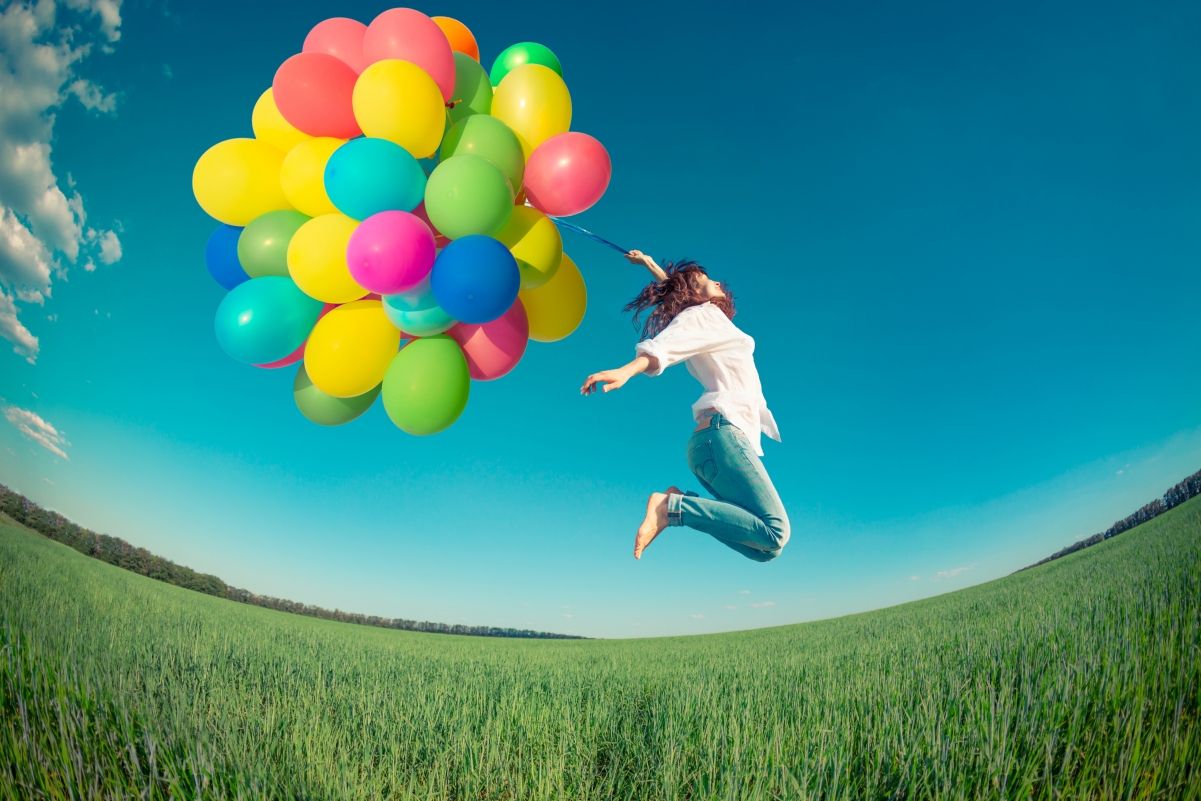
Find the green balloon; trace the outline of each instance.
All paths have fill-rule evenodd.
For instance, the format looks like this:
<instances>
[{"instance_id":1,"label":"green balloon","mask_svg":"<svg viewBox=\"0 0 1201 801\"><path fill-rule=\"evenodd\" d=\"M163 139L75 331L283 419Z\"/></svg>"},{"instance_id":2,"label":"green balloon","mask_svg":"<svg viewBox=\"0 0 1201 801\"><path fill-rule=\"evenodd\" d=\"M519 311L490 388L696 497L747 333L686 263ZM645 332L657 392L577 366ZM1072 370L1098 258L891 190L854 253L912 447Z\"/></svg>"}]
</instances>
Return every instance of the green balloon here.
<instances>
[{"instance_id":1,"label":"green balloon","mask_svg":"<svg viewBox=\"0 0 1201 801\"><path fill-rule=\"evenodd\" d=\"M340 398L329 395L315 386L308 376L302 360L294 381L294 398L297 406L303 415L311 421L326 426L335 426L347 423L357 418L367 411L380 393L382 384L361 395L347 398Z\"/></svg>"},{"instance_id":2,"label":"green balloon","mask_svg":"<svg viewBox=\"0 0 1201 801\"><path fill-rule=\"evenodd\" d=\"M419 436L425 436L443 431L455 422L466 407L470 391L470 374L466 360L457 342L445 334L410 341L393 359L382 382L384 408L393 423L407 433Z\"/></svg>"},{"instance_id":3,"label":"green balloon","mask_svg":"<svg viewBox=\"0 0 1201 801\"><path fill-rule=\"evenodd\" d=\"M494 117L482 114L468 117L457 122L446 135L441 146L440 157L446 159L459 155L472 154L482 156L500 167L515 189L522 185L525 163L524 153L516 134L502 121Z\"/></svg>"},{"instance_id":4,"label":"green balloon","mask_svg":"<svg viewBox=\"0 0 1201 801\"><path fill-rule=\"evenodd\" d=\"M488 75L478 61L463 53L454 52L456 70L455 84L452 96L452 105L449 110L450 120L454 123L468 116L490 114L493 95L492 85Z\"/></svg>"},{"instance_id":5,"label":"green balloon","mask_svg":"<svg viewBox=\"0 0 1201 801\"><path fill-rule=\"evenodd\" d=\"M511 46L503 51L494 61L490 74L490 79L493 86L498 86L503 78L512 70L527 63L538 64L545 66L553 70L562 78L562 68L558 59L550 49L541 44L530 42L523 42Z\"/></svg>"},{"instance_id":6,"label":"green balloon","mask_svg":"<svg viewBox=\"0 0 1201 801\"><path fill-rule=\"evenodd\" d=\"M238 258L246 273L252 278L267 276L290 277L287 264L287 249L293 235L310 217L294 210L275 210L257 217L244 228L238 239Z\"/></svg>"},{"instance_id":7,"label":"green balloon","mask_svg":"<svg viewBox=\"0 0 1201 801\"><path fill-rule=\"evenodd\" d=\"M512 214L514 194L510 181L501 168L483 156L467 153L453 156L440 163L427 180L425 195L425 208L430 220L438 231L452 240L465 236L479 234L491 236L503 229Z\"/></svg>"}]
</instances>

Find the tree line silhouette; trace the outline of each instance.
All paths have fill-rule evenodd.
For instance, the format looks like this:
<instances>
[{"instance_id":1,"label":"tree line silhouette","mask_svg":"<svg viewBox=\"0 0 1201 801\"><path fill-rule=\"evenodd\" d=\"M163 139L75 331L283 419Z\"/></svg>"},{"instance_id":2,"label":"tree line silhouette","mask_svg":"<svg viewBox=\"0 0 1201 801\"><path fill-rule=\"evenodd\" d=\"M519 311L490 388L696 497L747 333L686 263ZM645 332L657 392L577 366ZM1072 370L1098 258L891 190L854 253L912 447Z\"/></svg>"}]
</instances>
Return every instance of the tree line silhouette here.
<instances>
[{"instance_id":1,"label":"tree line silhouette","mask_svg":"<svg viewBox=\"0 0 1201 801\"><path fill-rule=\"evenodd\" d=\"M98 560L165 583L228 600L311 617L390 629L459 635L518 638L559 639L586 639L580 636L488 626L471 626L379 617L322 608L293 601L255 594L247 590L230 586L217 576L198 572L168 560L118 538L94 532L78 525L57 513L43 508L0 483L0 513L26 528Z\"/></svg>"},{"instance_id":2,"label":"tree line silhouette","mask_svg":"<svg viewBox=\"0 0 1201 801\"><path fill-rule=\"evenodd\" d=\"M1187 501L1201 493L1201 470L1166 491L1161 499L1157 499L1147 504L1134 513L1119 521L1103 532L1091 536L1064 548L1039 562L1021 569L1026 570L1041 565L1104 541L1150 520Z\"/></svg>"}]
</instances>

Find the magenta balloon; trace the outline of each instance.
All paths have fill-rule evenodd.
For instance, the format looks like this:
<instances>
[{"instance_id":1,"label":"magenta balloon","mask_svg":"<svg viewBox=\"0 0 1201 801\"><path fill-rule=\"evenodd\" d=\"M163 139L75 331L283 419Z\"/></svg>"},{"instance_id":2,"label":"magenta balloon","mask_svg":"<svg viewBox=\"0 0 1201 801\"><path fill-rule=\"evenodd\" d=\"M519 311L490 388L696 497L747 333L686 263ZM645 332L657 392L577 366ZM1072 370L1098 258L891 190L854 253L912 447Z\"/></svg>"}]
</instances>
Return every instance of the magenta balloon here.
<instances>
[{"instance_id":1,"label":"magenta balloon","mask_svg":"<svg viewBox=\"0 0 1201 801\"><path fill-rule=\"evenodd\" d=\"M403 211L389 210L369 216L352 233L347 246L347 263L352 277L362 286L372 292L382 294L395 294L407 291L417 285L430 273L435 257L435 243L433 234L425 223L413 214Z\"/></svg>"},{"instance_id":2,"label":"magenta balloon","mask_svg":"<svg viewBox=\"0 0 1201 801\"><path fill-rule=\"evenodd\" d=\"M446 332L451 337L460 345L468 364L471 379L484 381L498 379L512 370L522 358L529 340L529 327L528 318L521 300L517 299L506 313L494 320L483 324L457 323Z\"/></svg>"},{"instance_id":3,"label":"magenta balloon","mask_svg":"<svg viewBox=\"0 0 1201 801\"><path fill-rule=\"evenodd\" d=\"M576 132L568 132L549 137L530 154L524 177L524 188L531 205L550 216L567 216L577 214L591 207L601 198L608 186L612 170L610 158L603 145L591 136Z\"/></svg>"},{"instance_id":4,"label":"magenta balloon","mask_svg":"<svg viewBox=\"0 0 1201 801\"><path fill-rule=\"evenodd\" d=\"M291 56L277 70L273 83L273 98L280 113L292 126L309 135L349 139L360 135L361 131L353 113L352 102L353 89L358 76L345 62L327 53L307 52Z\"/></svg>"},{"instance_id":5,"label":"magenta balloon","mask_svg":"<svg viewBox=\"0 0 1201 801\"><path fill-rule=\"evenodd\" d=\"M351 19L338 17L325 20L317 24L306 37L302 48L302 52L317 52L334 56L348 65L358 74L367 66L363 53L363 42L367 27L364 23Z\"/></svg>"},{"instance_id":6,"label":"magenta balloon","mask_svg":"<svg viewBox=\"0 0 1201 801\"><path fill-rule=\"evenodd\" d=\"M367 29L363 44L363 53L367 65L386 59L399 59L411 62L427 72L437 84L446 103L452 102L455 83L455 61L449 41L438 25L431 18L411 8L395 8L383 12L374 19Z\"/></svg>"}]
</instances>

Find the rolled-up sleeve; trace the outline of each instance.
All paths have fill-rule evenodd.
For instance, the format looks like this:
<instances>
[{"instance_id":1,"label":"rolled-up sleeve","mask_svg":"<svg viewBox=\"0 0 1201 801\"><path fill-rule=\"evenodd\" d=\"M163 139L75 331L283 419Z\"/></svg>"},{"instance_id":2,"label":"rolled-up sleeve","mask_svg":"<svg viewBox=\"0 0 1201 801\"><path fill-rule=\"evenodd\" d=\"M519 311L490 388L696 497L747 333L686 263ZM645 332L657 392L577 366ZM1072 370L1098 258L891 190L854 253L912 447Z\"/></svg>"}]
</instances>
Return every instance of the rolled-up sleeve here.
<instances>
[{"instance_id":1,"label":"rolled-up sleeve","mask_svg":"<svg viewBox=\"0 0 1201 801\"><path fill-rule=\"evenodd\" d=\"M640 342L636 346L636 354L646 356L657 362L657 369L645 371L646 376L657 376L669 367L698 354L718 350L730 336L723 336L723 327L716 327L707 319L707 315L715 313L724 317L723 313L714 307L706 305L687 309L676 316L667 327L654 338ZM731 332L737 332L732 326L728 326Z\"/></svg>"}]
</instances>

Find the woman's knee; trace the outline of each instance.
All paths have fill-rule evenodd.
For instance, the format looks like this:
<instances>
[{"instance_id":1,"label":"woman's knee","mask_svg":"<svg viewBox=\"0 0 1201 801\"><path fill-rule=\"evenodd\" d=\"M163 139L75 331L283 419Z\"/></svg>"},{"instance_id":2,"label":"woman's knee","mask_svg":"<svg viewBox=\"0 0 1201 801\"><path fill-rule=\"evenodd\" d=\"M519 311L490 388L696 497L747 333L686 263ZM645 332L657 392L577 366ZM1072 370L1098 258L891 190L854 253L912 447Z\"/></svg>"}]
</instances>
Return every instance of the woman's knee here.
<instances>
[{"instance_id":1,"label":"woman's knee","mask_svg":"<svg viewBox=\"0 0 1201 801\"><path fill-rule=\"evenodd\" d=\"M782 548L778 548L771 550L757 550L753 553L747 553L748 558L758 562L768 562L773 560L780 555Z\"/></svg>"},{"instance_id":2,"label":"woman's knee","mask_svg":"<svg viewBox=\"0 0 1201 801\"><path fill-rule=\"evenodd\" d=\"M770 535L774 541L777 552L785 546L789 540L790 536L790 525L786 516L770 518L765 519L764 523L768 530Z\"/></svg>"}]
</instances>

